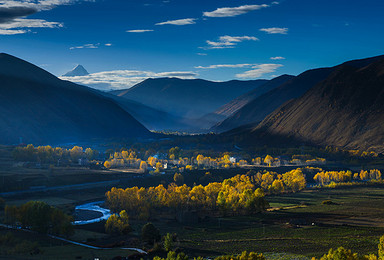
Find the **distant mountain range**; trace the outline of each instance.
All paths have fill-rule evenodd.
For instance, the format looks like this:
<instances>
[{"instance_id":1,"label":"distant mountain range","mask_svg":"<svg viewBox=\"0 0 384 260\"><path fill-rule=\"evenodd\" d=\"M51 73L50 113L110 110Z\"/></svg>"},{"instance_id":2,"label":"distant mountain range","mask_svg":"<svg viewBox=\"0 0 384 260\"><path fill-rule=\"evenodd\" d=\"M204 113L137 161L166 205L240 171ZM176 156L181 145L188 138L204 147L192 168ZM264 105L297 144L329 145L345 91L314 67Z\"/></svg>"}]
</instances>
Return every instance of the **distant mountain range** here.
<instances>
[{"instance_id":1,"label":"distant mountain range","mask_svg":"<svg viewBox=\"0 0 384 260\"><path fill-rule=\"evenodd\" d=\"M235 98L247 92L256 89L268 81L262 80L240 81L234 80L226 82L215 82L199 79L189 80L174 78L158 78L156 79L147 79L129 89L112 91L111 93L143 104L168 113L175 116L190 119L196 119L204 116L209 113L213 112L220 107Z\"/></svg>"},{"instance_id":2,"label":"distant mountain range","mask_svg":"<svg viewBox=\"0 0 384 260\"><path fill-rule=\"evenodd\" d=\"M275 109L290 98L300 96L305 90L311 86L310 84L304 89L298 84L285 84L296 78L296 77L289 75L282 75L267 82L260 87L245 94L233 100L216 111L214 113L220 115L225 118L210 129L215 132L224 132L242 125L256 122L261 120Z\"/></svg>"},{"instance_id":3,"label":"distant mountain range","mask_svg":"<svg viewBox=\"0 0 384 260\"><path fill-rule=\"evenodd\" d=\"M122 108L130 114L147 128L151 130L162 131L190 131L194 130L198 132L199 128L192 126L189 121L183 118L175 116L170 114L132 100L117 96L107 92L99 92L104 96L114 100Z\"/></svg>"},{"instance_id":4,"label":"distant mountain range","mask_svg":"<svg viewBox=\"0 0 384 260\"><path fill-rule=\"evenodd\" d=\"M124 138L147 138L155 136L123 109L113 100L104 96L92 89L59 79L53 75L27 62L7 54L1 53L0 58L0 143L7 144L15 144L21 140L26 143L45 144L52 144L85 141L95 139Z\"/></svg>"},{"instance_id":5,"label":"distant mountain range","mask_svg":"<svg viewBox=\"0 0 384 260\"><path fill-rule=\"evenodd\" d=\"M203 80L186 80L171 78L148 79L130 89L115 91L107 93L61 80L49 73L27 62L7 54L0 54L0 143L11 144L18 143L20 139L25 143L52 144L85 141L94 139L127 138L152 138L157 136L146 129L163 130L174 130L202 132L210 128L218 132L226 131L221 136L230 136L243 145L283 145L287 143L296 145L304 143L336 146L351 149L369 149L384 153L384 56L350 61L334 67L309 70L297 76L285 75L269 80L214 82ZM73 71L82 71L82 67Z\"/></svg>"},{"instance_id":6,"label":"distant mountain range","mask_svg":"<svg viewBox=\"0 0 384 260\"><path fill-rule=\"evenodd\" d=\"M79 76L84 76L89 75L88 71L81 65L77 65L75 68L63 75L64 76L68 77Z\"/></svg>"},{"instance_id":7,"label":"distant mountain range","mask_svg":"<svg viewBox=\"0 0 384 260\"><path fill-rule=\"evenodd\" d=\"M269 140L276 138L280 140L295 140L299 142L310 143L320 145L329 145L351 149L373 150L384 153L384 55L372 58L351 61L332 68L328 76L323 80L319 82L303 95L288 102L270 114L259 124L236 129L230 132L231 135L239 135L243 137L246 143L262 138Z\"/></svg>"}]
</instances>

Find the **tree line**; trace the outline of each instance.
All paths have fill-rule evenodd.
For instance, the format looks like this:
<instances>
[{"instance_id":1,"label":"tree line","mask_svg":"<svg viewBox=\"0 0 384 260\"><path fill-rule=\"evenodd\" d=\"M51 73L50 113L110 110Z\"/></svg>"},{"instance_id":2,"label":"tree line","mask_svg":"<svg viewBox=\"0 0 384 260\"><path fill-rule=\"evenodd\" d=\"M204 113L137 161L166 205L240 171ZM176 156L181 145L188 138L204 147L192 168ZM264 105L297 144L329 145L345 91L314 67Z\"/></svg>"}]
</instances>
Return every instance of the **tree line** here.
<instances>
[{"instance_id":1,"label":"tree line","mask_svg":"<svg viewBox=\"0 0 384 260\"><path fill-rule=\"evenodd\" d=\"M156 187L143 188L133 187L124 189L115 187L106 193L106 201L110 209L114 212L118 212L125 210L131 216L137 218L147 218L154 213L164 209L173 210L196 210L210 212L219 212L223 214L229 213L236 214L247 214L257 212L264 210L269 206L265 198L265 192L271 193L296 192L305 188L306 184L305 177L301 169L296 169L283 174L279 174L266 171L263 173L250 173L246 175L237 175L222 182L212 182L205 186L201 185L197 185L193 187L172 183L166 188L161 184Z\"/></svg>"},{"instance_id":2,"label":"tree line","mask_svg":"<svg viewBox=\"0 0 384 260\"><path fill-rule=\"evenodd\" d=\"M268 205L265 199L263 190L252 184L248 176L236 176L221 183L216 182L210 183L206 186L198 185L191 188L186 185L179 186L173 183L166 188L161 184L156 187L143 188L134 187L125 189L117 188L113 188L106 193L106 201L112 211L117 213L124 209L131 216L137 218L149 218L149 216L161 210L171 210L175 211L184 210L195 210L214 211L240 213L240 211L257 212L265 209Z\"/></svg>"},{"instance_id":3,"label":"tree line","mask_svg":"<svg viewBox=\"0 0 384 260\"><path fill-rule=\"evenodd\" d=\"M35 147L31 144L24 147L16 147L12 153L13 157L16 161L29 162L46 163L59 164L78 163L78 159L83 159L94 160L98 158L100 154L97 150L94 150L90 148L83 149L83 147L75 146L70 149L65 149L60 147L42 146Z\"/></svg>"},{"instance_id":4,"label":"tree line","mask_svg":"<svg viewBox=\"0 0 384 260\"><path fill-rule=\"evenodd\" d=\"M382 176L380 170L375 169L373 170L368 170L370 171L362 170L359 172L354 173L350 170L346 171L321 171L316 174L313 179L318 185L322 186L326 186L335 183L347 183L355 181L355 182L378 181L382 181Z\"/></svg>"}]
</instances>

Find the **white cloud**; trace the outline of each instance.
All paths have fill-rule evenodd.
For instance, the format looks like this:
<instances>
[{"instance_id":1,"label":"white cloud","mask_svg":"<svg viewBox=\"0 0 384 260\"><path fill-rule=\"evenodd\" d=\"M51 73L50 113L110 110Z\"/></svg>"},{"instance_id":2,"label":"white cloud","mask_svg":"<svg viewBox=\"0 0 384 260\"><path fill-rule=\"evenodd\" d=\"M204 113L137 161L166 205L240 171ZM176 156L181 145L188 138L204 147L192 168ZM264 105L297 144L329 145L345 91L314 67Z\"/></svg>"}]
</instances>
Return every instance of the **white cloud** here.
<instances>
[{"instance_id":1,"label":"white cloud","mask_svg":"<svg viewBox=\"0 0 384 260\"><path fill-rule=\"evenodd\" d=\"M70 50L79 49L94 49L99 48L100 44L101 43L96 43L98 44L86 44L79 46L70 47Z\"/></svg>"},{"instance_id":2,"label":"white cloud","mask_svg":"<svg viewBox=\"0 0 384 260\"><path fill-rule=\"evenodd\" d=\"M196 18L187 18L185 19L171 20L159 23L154 24L156 25L184 25L195 24L196 22L195 23Z\"/></svg>"},{"instance_id":3,"label":"white cloud","mask_svg":"<svg viewBox=\"0 0 384 260\"><path fill-rule=\"evenodd\" d=\"M205 53L197 53L197 55L202 56L207 56L207 54Z\"/></svg>"},{"instance_id":4,"label":"white cloud","mask_svg":"<svg viewBox=\"0 0 384 260\"><path fill-rule=\"evenodd\" d=\"M0 29L6 29L25 28L52 28L63 27L63 24L56 22L49 22L44 20L38 19L14 19L12 22L4 24L0 24Z\"/></svg>"},{"instance_id":5,"label":"white cloud","mask_svg":"<svg viewBox=\"0 0 384 260\"><path fill-rule=\"evenodd\" d=\"M190 71L175 71L173 72L168 72L154 73L152 77L174 77L178 78L189 79L195 78L199 75L197 73Z\"/></svg>"},{"instance_id":6,"label":"white cloud","mask_svg":"<svg viewBox=\"0 0 384 260\"><path fill-rule=\"evenodd\" d=\"M247 13L251 11L257 10L268 7L270 6L266 4L261 4L263 5L245 5L237 7L229 7L219 8L213 11L209 12L203 12L203 16L210 17L231 17L241 15Z\"/></svg>"},{"instance_id":7,"label":"white cloud","mask_svg":"<svg viewBox=\"0 0 384 260\"><path fill-rule=\"evenodd\" d=\"M254 69L247 71L243 72L245 73L236 74L236 77L241 78L258 78L266 74L274 72L279 68L283 66L284 65L278 64L260 64L252 67Z\"/></svg>"},{"instance_id":8,"label":"white cloud","mask_svg":"<svg viewBox=\"0 0 384 260\"><path fill-rule=\"evenodd\" d=\"M271 60L283 60L286 58L281 56L277 56L275 57L270 57Z\"/></svg>"},{"instance_id":9,"label":"white cloud","mask_svg":"<svg viewBox=\"0 0 384 260\"><path fill-rule=\"evenodd\" d=\"M269 34L287 34L288 30L288 28L283 28L273 27L271 28L261 28L260 31L263 31Z\"/></svg>"},{"instance_id":10,"label":"white cloud","mask_svg":"<svg viewBox=\"0 0 384 260\"><path fill-rule=\"evenodd\" d=\"M0 0L0 7L8 8L15 7L24 7L33 8L37 10L38 11L45 10L49 10L61 5L69 5L82 2L95 2L95 0Z\"/></svg>"},{"instance_id":11,"label":"white cloud","mask_svg":"<svg viewBox=\"0 0 384 260\"><path fill-rule=\"evenodd\" d=\"M29 30L25 30L24 28L56 28L63 27L63 23L54 22L50 22L40 19L22 19L18 18L13 20L8 23L0 23L0 35L10 35L21 34L29 32Z\"/></svg>"},{"instance_id":12,"label":"white cloud","mask_svg":"<svg viewBox=\"0 0 384 260\"><path fill-rule=\"evenodd\" d=\"M218 64L216 65L212 65L204 67L205 66L197 66L194 68L199 69L210 69L227 68L237 68L252 67L258 65L256 64Z\"/></svg>"},{"instance_id":13,"label":"white cloud","mask_svg":"<svg viewBox=\"0 0 384 260\"><path fill-rule=\"evenodd\" d=\"M210 46L206 47L201 47L204 49L215 49L232 48L242 41L258 41L259 39L253 36L221 36L218 41L211 41L207 40L206 43Z\"/></svg>"},{"instance_id":14,"label":"white cloud","mask_svg":"<svg viewBox=\"0 0 384 260\"><path fill-rule=\"evenodd\" d=\"M136 29L134 30L128 30L125 32L134 33L138 33L151 32L155 30L147 29Z\"/></svg>"},{"instance_id":15,"label":"white cloud","mask_svg":"<svg viewBox=\"0 0 384 260\"><path fill-rule=\"evenodd\" d=\"M0 0L0 35L12 35L26 33L31 31L23 28L58 28L63 27L63 24L59 22L50 22L45 20L37 19L26 19L25 17L39 12L45 10L50 10L58 6L62 5L66 5L73 4L77 2L88 1L94 1L92 0Z\"/></svg>"},{"instance_id":16,"label":"white cloud","mask_svg":"<svg viewBox=\"0 0 384 260\"><path fill-rule=\"evenodd\" d=\"M190 71L182 71L162 72L158 73L149 71L127 70L116 70L114 71L106 71L102 72L94 73L84 76L66 77L59 77L64 80L68 80L73 82L91 87L102 90L121 89L129 88L138 83L139 83L148 78L171 77L175 77L185 79L195 79L198 75L197 73Z\"/></svg>"},{"instance_id":17,"label":"white cloud","mask_svg":"<svg viewBox=\"0 0 384 260\"><path fill-rule=\"evenodd\" d=\"M103 44L108 47L112 46L112 44L110 43L105 43L107 44Z\"/></svg>"}]
</instances>

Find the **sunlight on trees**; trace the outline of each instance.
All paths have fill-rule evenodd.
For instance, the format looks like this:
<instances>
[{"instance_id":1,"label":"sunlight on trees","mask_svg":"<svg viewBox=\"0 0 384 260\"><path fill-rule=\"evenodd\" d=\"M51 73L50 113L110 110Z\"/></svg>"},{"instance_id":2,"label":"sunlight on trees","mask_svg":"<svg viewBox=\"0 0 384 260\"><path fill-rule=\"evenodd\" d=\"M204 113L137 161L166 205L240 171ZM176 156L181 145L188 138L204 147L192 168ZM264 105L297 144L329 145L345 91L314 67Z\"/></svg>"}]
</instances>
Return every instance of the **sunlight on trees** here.
<instances>
[{"instance_id":1,"label":"sunlight on trees","mask_svg":"<svg viewBox=\"0 0 384 260\"><path fill-rule=\"evenodd\" d=\"M131 230L129 223L129 219L128 215L125 210L122 210L118 215L116 214L111 215L107 220L105 224L105 231L110 234L117 235L128 234Z\"/></svg>"}]
</instances>

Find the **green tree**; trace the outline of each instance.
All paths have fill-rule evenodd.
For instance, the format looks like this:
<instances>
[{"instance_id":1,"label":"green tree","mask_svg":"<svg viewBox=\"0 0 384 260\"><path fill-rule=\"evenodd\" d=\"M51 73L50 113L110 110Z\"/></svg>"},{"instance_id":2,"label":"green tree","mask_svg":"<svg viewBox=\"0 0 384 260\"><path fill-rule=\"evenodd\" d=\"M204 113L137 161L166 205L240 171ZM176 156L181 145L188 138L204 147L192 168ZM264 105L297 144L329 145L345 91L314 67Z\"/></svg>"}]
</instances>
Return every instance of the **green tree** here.
<instances>
[{"instance_id":1,"label":"green tree","mask_svg":"<svg viewBox=\"0 0 384 260\"><path fill-rule=\"evenodd\" d=\"M265 258L262 254L254 253L256 252L251 252L243 251L241 255L227 255L216 257L215 260L265 260Z\"/></svg>"},{"instance_id":2,"label":"green tree","mask_svg":"<svg viewBox=\"0 0 384 260\"><path fill-rule=\"evenodd\" d=\"M90 149L92 148L86 148L85 153L86 156L88 160L92 160L96 158L98 152L95 150Z\"/></svg>"},{"instance_id":3,"label":"green tree","mask_svg":"<svg viewBox=\"0 0 384 260\"><path fill-rule=\"evenodd\" d=\"M167 251L171 251L173 246L173 238L172 234L168 233L164 236L164 249Z\"/></svg>"},{"instance_id":4,"label":"green tree","mask_svg":"<svg viewBox=\"0 0 384 260\"><path fill-rule=\"evenodd\" d=\"M173 251L169 251L166 258L162 258L157 256L152 259L155 260L187 260L189 259L187 255L184 255L186 254L182 252L178 254L177 253Z\"/></svg>"},{"instance_id":5,"label":"green tree","mask_svg":"<svg viewBox=\"0 0 384 260\"><path fill-rule=\"evenodd\" d=\"M31 229L40 233L50 233L64 235L71 235L73 232L72 222L72 218L60 210L56 208L52 207L44 202L38 201L30 201L18 207L16 206L6 206L5 211L5 216L7 223L12 224L21 223L22 227L27 227Z\"/></svg>"},{"instance_id":6,"label":"green tree","mask_svg":"<svg viewBox=\"0 0 384 260\"><path fill-rule=\"evenodd\" d=\"M175 173L173 178L176 184L181 185L184 183L184 178L182 174L176 173Z\"/></svg>"},{"instance_id":7,"label":"green tree","mask_svg":"<svg viewBox=\"0 0 384 260\"><path fill-rule=\"evenodd\" d=\"M142 238L143 241L149 243L149 244L153 244L161 239L160 232L152 223L148 223L143 226L141 234Z\"/></svg>"}]
</instances>

